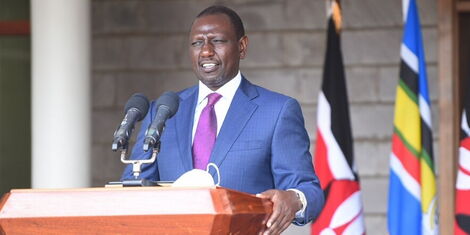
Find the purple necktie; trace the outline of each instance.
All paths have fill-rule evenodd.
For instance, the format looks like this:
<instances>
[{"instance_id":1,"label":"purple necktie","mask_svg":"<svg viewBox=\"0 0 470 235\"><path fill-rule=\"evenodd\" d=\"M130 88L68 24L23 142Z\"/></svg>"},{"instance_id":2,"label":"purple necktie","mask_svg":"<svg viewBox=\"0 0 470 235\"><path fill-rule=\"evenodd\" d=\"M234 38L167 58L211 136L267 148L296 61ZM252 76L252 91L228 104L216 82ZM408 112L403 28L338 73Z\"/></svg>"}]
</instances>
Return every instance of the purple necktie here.
<instances>
[{"instance_id":1,"label":"purple necktie","mask_svg":"<svg viewBox=\"0 0 470 235\"><path fill-rule=\"evenodd\" d=\"M216 139L217 129L217 120L214 108L215 103L222 97L220 94L214 93L208 94L208 103L201 112L197 127L194 138L192 151L193 157L194 168L199 169L205 170L209 160Z\"/></svg>"}]
</instances>

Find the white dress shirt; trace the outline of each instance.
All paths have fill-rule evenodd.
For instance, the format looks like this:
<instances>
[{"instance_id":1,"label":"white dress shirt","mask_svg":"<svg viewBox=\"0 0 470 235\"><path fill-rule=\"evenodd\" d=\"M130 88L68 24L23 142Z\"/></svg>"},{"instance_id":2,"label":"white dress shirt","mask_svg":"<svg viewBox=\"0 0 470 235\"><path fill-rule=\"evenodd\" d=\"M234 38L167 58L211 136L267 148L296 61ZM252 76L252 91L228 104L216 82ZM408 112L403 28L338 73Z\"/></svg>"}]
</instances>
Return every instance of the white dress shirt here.
<instances>
[{"instance_id":1,"label":"white dress shirt","mask_svg":"<svg viewBox=\"0 0 470 235\"><path fill-rule=\"evenodd\" d=\"M237 75L232 79L221 87L216 91L213 91L210 89L199 80L199 91L197 104L195 110L194 117L194 121L192 131L192 139L194 142L194 137L201 112L207 104L208 100L207 96L212 93L217 93L223 95L214 106L215 111L217 120L217 135L218 135L234 96L241 82L241 74L239 70Z\"/></svg>"}]
</instances>

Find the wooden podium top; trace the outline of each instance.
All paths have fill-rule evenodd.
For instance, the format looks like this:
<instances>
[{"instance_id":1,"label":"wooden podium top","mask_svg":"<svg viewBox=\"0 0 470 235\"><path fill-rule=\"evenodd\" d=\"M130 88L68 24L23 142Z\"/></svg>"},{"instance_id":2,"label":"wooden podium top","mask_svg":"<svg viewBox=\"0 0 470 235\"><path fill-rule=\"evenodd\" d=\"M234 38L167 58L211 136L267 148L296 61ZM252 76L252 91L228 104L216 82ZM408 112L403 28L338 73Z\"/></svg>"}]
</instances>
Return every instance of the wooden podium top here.
<instances>
[{"instance_id":1,"label":"wooden podium top","mask_svg":"<svg viewBox=\"0 0 470 235\"><path fill-rule=\"evenodd\" d=\"M125 188L96 188L74 189L36 189L14 190L6 194L0 201L0 233L27 234L39 233L44 234L60 233L65 234L91 233L98 234L125 234L148 233L179 234L183 233L204 234L226 234L230 233L257 234L264 226L263 222L272 211L272 205L270 201L258 198L252 195L223 188L189 188L147 187Z\"/></svg>"}]
</instances>

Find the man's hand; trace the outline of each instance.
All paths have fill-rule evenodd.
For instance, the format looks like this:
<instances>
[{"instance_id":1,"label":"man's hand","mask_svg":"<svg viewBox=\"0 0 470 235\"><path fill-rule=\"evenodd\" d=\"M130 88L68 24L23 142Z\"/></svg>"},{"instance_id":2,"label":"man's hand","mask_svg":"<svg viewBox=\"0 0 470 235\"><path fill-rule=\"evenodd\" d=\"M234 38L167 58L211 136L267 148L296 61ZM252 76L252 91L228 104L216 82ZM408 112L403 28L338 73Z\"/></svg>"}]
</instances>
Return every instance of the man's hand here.
<instances>
[{"instance_id":1,"label":"man's hand","mask_svg":"<svg viewBox=\"0 0 470 235\"><path fill-rule=\"evenodd\" d=\"M302 208L302 204L294 191L289 191L277 190L271 189L256 195L259 197L269 199L273 202L273 212L266 224L266 229L263 234L268 235L274 234L275 235L279 234L283 231L290 225L294 218L297 211L298 211Z\"/></svg>"}]
</instances>

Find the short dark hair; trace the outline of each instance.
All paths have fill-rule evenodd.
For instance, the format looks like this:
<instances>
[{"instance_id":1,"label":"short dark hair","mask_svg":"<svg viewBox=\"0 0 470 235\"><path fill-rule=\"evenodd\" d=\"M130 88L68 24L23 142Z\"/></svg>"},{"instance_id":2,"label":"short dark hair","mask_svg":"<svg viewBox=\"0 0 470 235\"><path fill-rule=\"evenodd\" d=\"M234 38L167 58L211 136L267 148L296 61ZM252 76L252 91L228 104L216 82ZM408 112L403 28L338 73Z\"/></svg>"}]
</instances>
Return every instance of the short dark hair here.
<instances>
[{"instance_id":1,"label":"short dark hair","mask_svg":"<svg viewBox=\"0 0 470 235\"><path fill-rule=\"evenodd\" d=\"M227 7L220 5L214 5L205 9L198 14L196 18L199 18L203 16L219 14L223 14L229 17L230 22L231 22L234 27L237 38L237 39L241 39L245 34L244 26L242 21L238 14L233 10Z\"/></svg>"}]
</instances>

